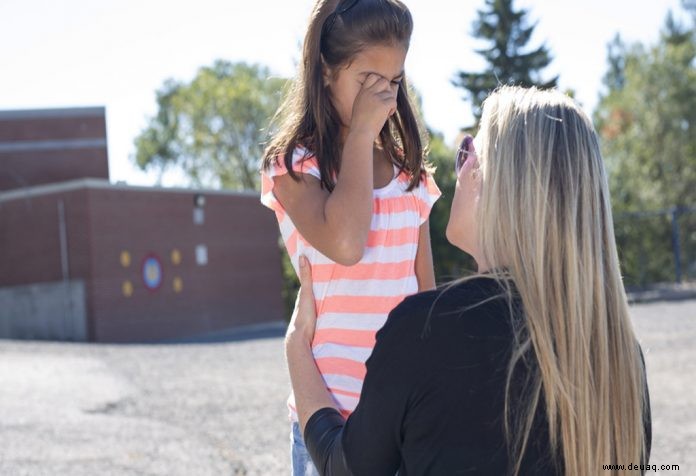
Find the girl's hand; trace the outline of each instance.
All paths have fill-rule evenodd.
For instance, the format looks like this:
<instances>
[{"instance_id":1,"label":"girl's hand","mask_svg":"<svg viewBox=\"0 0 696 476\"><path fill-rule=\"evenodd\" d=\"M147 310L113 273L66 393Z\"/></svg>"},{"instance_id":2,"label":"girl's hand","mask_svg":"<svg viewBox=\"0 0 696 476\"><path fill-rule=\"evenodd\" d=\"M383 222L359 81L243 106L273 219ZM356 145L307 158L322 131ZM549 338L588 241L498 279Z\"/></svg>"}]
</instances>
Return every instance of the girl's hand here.
<instances>
[{"instance_id":1,"label":"girl's hand","mask_svg":"<svg viewBox=\"0 0 696 476\"><path fill-rule=\"evenodd\" d=\"M396 101L398 88L385 78L379 75L371 73L366 78L359 92L354 101L351 120L350 132L364 132L370 134L374 140L376 139L388 118L395 113L397 106Z\"/></svg>"},{"instance_id":2,"label":"girl's hand","mask_svg":"<svg viewBox=\"0 0 696 476\"><path fill-rule=\"evenodd\" d=\"M299 265L300 271L299 275L301 287L298 293L294 311L286 335L287 339L294 339L298 338L311 345L314 335L316 324L316 305L313 290L313 286L311 272L311 268L309 262L305 256L300 256L299 261Z\"/></svg>"}]
</instances>

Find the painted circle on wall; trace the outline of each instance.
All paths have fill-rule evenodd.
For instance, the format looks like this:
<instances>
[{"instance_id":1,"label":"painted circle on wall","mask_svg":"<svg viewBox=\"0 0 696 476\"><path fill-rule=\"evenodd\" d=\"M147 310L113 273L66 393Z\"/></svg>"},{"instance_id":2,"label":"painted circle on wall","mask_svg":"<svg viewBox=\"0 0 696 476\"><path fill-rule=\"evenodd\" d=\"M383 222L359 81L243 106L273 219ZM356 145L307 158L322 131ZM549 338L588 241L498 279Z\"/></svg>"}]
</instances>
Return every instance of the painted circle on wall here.
<instances>
[{"instance_id":1,"label":"painted circle on wall","mask_svg":"<svg viewBox=\"0 0 696 476\"><path fill-rule=\"evenodd\" d=\"M144 259L142 267L142 276L146 287L152 291L158 290L162 283L162 268L161 261L155 254L150 254Z\"/></svg>"}]
</instances>

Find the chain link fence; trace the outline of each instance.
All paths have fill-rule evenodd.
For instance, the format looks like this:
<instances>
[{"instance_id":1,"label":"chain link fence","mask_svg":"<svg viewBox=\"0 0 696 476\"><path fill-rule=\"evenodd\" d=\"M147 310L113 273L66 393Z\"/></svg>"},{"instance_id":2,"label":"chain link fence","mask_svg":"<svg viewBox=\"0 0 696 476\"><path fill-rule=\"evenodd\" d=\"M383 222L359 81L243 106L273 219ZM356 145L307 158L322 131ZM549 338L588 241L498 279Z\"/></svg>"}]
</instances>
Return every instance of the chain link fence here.
<instances>
[{"instance_id":1,"label":"chain link fence","mask_svg":"<svg viewBox=\"0 0 696 476\"><path fill-rule=\"evenodd\" d=\"M676 207L664 210L616 214L615 219L615 232L625 285L630 288L645 287L655 284L671 282L675 283L696 282L696 208Z\"/></svg>"}]
</instances>

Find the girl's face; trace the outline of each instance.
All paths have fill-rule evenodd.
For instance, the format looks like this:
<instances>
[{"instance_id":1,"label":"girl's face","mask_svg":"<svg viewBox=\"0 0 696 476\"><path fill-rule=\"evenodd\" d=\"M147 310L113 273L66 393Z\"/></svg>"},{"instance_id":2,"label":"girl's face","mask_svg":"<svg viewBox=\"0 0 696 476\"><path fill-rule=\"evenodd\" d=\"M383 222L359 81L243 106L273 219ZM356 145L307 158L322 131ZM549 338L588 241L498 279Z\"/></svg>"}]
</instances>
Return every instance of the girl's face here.
<instances>
[{"instance_id":1,"label":"girl's face","mask_svg":"<svg viewBox=\"0 0 696 476\"><path fill-rule=\"evenodd\" d=\"M368 75L372 73L379 75L390 81L395 91L400 87L404 74L404 66L407 50L403 45L375 45L367 47L357 54L349 64L330 69L325 68L324 75L324 83L329 89L333 105L337 111L342 125L342 133L345 134L350 128L354 101Z\"/></svg>"}]
</instances>

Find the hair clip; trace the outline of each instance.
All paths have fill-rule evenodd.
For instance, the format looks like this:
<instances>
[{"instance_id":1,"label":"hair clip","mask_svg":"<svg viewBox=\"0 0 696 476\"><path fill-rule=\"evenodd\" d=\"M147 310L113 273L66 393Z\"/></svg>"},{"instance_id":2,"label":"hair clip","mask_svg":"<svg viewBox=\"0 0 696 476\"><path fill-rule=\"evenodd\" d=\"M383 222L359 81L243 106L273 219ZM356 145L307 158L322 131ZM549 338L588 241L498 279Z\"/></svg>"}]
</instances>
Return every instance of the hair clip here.
<instances>
[{"instance_id":1,"label":"hair clip","mask_svg":"<svg viewBox=\"0 0 696 476\"><path fill-rule=\"evenodd\" d=\"M339 8L341 1L337 4L336 10L329 15L326 20L322 28L322 36L326 35L333 27L338 16L344 14L352 8L357 4L359 0L350 0L347 5L342 8Z\"/></svg>"}]
</instances>

